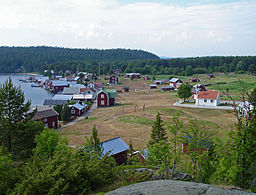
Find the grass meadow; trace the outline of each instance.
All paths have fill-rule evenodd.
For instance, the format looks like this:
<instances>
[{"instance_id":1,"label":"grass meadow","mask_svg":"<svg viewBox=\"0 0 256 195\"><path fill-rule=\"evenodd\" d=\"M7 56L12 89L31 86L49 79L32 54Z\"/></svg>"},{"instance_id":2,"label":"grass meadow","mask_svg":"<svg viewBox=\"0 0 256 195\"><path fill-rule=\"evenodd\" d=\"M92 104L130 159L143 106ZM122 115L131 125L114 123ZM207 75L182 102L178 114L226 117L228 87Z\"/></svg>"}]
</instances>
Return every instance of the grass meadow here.
<instances>
[{"instance_id":1,"label":"grass meadow","mask_svg":"<svg viewBox=\"0 0 256 195\"><path fill-rule=\"evenodd\" d=\"M229 131L235 127L236 119L232 111L188 108L174 107L173 102L178 101L177 92L160 92L161 86L156 89L149 89L149 84L153 83L151 80L145 81L141 79L136 79L132 80L121 77L120 80L121 85L105 87L108 88L114 88L121 91L124 86L130 87L130 93L119 92L116 99L117 105L115 106L103 108L97 108L94 112L90 114L89 119L82 120L71 126L62 129L61 134L66 137L71 145L79 145L85 142L84 136L90 136L93 126L96 125L101 140L104 141L119 136L128 144L132 142L134 149L142 149L147 147L147 144L150 138L151 128L156 116L157 112L159 112L166 128L168 133L168 127L172 122L172 118L176 113L180 113L180 118L186 123L189 119L194 119L198 120L202 128L208 128L216 131L216 136L221 139L225 139ZM230 74L226 75L221 73L216 73L214 78L210 79L205 75L193 75L193 77L199 77L202 81L199 83L212 84L206 88L224 92L228 87L231 95L237 99L241 96L241 88L240 81L242 81L249 91L256 87L256 77L243 74ZM169 79L168 75L156 76L156 79L161 79L165 78ZM180 77L184 82L187 82L190 77ZM227 99L223 93L221 99L222 100Z\"/></svg>"}]
</instances>

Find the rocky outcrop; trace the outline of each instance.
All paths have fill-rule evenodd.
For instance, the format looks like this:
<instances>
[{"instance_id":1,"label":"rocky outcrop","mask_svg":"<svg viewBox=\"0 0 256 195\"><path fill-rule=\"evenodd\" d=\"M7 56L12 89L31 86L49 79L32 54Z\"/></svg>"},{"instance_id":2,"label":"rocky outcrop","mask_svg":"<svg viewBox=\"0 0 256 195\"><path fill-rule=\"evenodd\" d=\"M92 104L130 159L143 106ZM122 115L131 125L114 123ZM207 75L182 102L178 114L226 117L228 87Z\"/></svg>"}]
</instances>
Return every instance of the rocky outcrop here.
<instances>
[{"instance_id":1,"label":"rocky outcrop","mask_svg":"<svg viewBox=\"0 0 256 195\"><path fill-rule=\"evenodd\" d=\"M211 186L212 185L197 183L180 181L168 180L160 180L156 181L151 181L139 183L119 188L113 191L107 193L107 195L243 195L254 194L256 193L251 193L235 189L223 189Z\"/></svg>"}]
</instances>

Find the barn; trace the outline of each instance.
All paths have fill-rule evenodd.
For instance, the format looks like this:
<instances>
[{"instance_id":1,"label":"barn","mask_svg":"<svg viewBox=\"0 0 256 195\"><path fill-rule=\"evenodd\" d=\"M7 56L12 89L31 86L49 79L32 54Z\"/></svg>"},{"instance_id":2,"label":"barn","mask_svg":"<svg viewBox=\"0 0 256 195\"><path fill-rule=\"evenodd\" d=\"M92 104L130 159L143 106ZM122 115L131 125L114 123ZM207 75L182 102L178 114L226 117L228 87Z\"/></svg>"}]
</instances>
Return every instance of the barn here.
<instances>
[{"instance_id":1,"label":"barn","mask_svg":"<svg viewBox=\"0 0 256 195\"><path fill-rule=\"evenodd\" d=\"M49 107L42 106L40 107L36 107L31 109L36 109L37 111L33 117L32 119L36 121L42 121L44 125L45 126L49 128L54 128L54 129L58 128L58 115L59 115L53 108Z\"/></svg>"}]
</instances>

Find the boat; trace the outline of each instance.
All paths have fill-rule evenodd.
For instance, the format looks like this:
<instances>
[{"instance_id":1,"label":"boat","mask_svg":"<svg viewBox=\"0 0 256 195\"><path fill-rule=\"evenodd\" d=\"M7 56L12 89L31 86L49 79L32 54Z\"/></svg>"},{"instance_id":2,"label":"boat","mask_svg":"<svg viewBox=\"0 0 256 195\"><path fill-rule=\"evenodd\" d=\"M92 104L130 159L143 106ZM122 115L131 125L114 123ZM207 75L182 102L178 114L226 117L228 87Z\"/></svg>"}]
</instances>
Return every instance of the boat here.
<instances>
[{"instance_id":1,"label":"boat","mask_svg":"<svg viewBox=\"0 0 256 195\"><path fill-rule=\"evenodd\" d=\"M32 82L31 87L41 87L41 86L33 83Z\"/></svg>"}]
</instances>

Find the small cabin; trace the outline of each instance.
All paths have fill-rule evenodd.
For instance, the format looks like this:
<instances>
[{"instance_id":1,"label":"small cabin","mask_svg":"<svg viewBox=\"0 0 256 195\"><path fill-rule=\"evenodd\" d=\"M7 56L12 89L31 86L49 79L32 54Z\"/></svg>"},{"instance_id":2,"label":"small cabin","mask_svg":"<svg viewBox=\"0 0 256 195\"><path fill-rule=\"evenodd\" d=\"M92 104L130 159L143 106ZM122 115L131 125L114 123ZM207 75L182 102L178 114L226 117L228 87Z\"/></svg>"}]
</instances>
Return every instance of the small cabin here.
<instances>
[{"instance_id":1,"label":"small cabin","mask_svg":"<svg viewBox=\"0 0 256 195\"><path fill-rule=\"evenodd\" d=\"M187 135L183 137L182 150L183 153L198 152L207 151L211 149L213 145L213 142L208 140L202 139L198 140L194 140L194 138L188 135Z\"/></svg>"},{"instance_id":2,"label":"small cabin","mask_svg":"<svg viewBox=\"0 0 256 195\"><path fill-rule=\"evenodd\" d=\"M69 105L69 110L70 108L71 114L72 116L76 116L79 117L85 113L87 106L87 104L85 104L81 102L82 103L78 103L71 105Z\"/></svg>"},{"instance_id":3,"label":"small cabin","mask_svg":"<svg viewBox=\"0 0 256 195\"><path fill-rule=\"evenodd\" d=\"M150 80L150 77L148 76L143 76L143 78L142 76L143 80Z\"/></svg>"},{"instance_id":4,"label":"small cabin","mask_svg":"<svg viewBox=\"0 0 256 195\"><path fill-rule=\"evenodd\" d=\"M153 82L157 85L161 85L162 83L162 81L161 80L157 80Z\"/></svg>"},{"instance_id":5,"label":"small cabin","mask_svg":"<svg viewBox=\"0 0 256 195\"><path fill-rule=\"evenodd\" d=\"M149 88L152 89L156 89L157 87L157 85L155 84L150 84Z\"/></svg>"},{"instance_id":6,"label":"small cabin","mask_svg":"<svg viewBox=\"0 0 256 195\"><path fill-rule=\"evenodd\" d=\"M216 77L212 74L208 74L208 76L207 74L208 78L212 78Z\"/></svg>"},{"instance_id":7,"label":"small cabin","mask_svg":"<svg viewBox=\"0 0 256 195\"><path fill-rule=\"evenodd\" d=\"M137 79L141 77L140 73L126 73L125 76L127 78L132 78Z\"/></svg>"},{"instance_id":8,"label":"small cabin","mask_svg":"<svg viewBox=\"0 0 256 195\"><path fill-rule=\"evenodd\" d=\"M220 105L220 93L216 91L212 90L208 90L210 91L199 91L199 92L196 98L196 104L194 105L201 106L216 106Z\"/></svg>"},{"instance_id":9,"label":"small cabin","mask_svg":"<svg viewBox=\"0 0 256 195\"><path fill-rule=\"evenodd\" d=\"M198 78L190 78L189 81L191 83L198 82L202 81Z\"/></svg>"},{"instance_id":10,"label":"small cabin","mask_svg":"<svg viewBox=\"0 0 256 195\"><path fill-rule=\"evenodd\" d=\"M118 76L114 75L110 75L112 76L109 76L109 82L107 83L117 85L119 81L119 80Z\"/></svg>"},{"instance_id":11,"label":"small cabin","mask_svg":"<svg viewBox=\"0 0 256 195\"><path fill-rule=\"evenodd\" d=\"M111 139L103 142L102 145L103 150L102 155L103 156L107 154L109 155L107 156L113 156L117 164L118 165L119 165L123 164L127 162L127 156L129 148L129 147L120 137L116 137L116 138Z\"/></svg>"},{"instance_id":12,"label":"small cabin","mask_svg":"<svg viewBox=\"0 0 256 195\"><path fill-rule=\"evenodd\" d=\"M161 90L164 91L174 91L175 89L175 87L173 86L169 86L165 87L161 87Z\"/></svg>"},{"instance_id":13,"label":"small cabin","mask_svg":"<svg viewBox=\"0 0 256 195\"><path fill-rule=\"evenodd\" d=\"M129 87L123 87L123 89L125 92L129 92Z\"/></svg>"}]
</instances>

